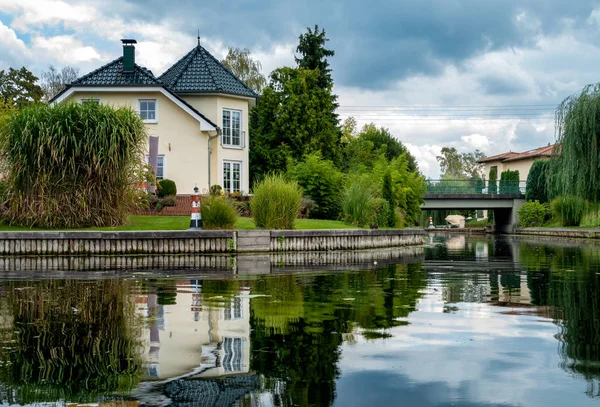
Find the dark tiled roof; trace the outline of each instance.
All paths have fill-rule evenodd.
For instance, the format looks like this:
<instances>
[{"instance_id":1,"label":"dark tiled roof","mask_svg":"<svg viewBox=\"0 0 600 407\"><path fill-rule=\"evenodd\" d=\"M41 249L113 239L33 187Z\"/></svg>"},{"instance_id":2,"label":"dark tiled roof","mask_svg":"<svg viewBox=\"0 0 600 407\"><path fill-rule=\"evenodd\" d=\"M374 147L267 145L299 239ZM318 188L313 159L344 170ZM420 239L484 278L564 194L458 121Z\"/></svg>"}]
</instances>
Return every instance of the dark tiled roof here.
<instances>
[{"instance_id":1,"label":"dark tiled roof","mask_svg":"<svg viewBox=\"0 0 600 407\"><path fill-rule=\"evenodd\" d=\"M144 85L163 85L154 75L151 71L136 64L134 72L128 73L123 72L123 56L79 78L71 84L74 85L103 86L121 86Z\"/></svg>"},{"instance_id":2,"label":"dark tiled roof","mask_svg":"<svg viewBox=\"0 0 600 407\"><path fill-rule=\"evenodd\" d=\"M166 71L166 72L158 78L172 90L177 93L222 93L257 98L258 94L249 87L201 46L198 45Z\"/></svg>"}]
</instances>

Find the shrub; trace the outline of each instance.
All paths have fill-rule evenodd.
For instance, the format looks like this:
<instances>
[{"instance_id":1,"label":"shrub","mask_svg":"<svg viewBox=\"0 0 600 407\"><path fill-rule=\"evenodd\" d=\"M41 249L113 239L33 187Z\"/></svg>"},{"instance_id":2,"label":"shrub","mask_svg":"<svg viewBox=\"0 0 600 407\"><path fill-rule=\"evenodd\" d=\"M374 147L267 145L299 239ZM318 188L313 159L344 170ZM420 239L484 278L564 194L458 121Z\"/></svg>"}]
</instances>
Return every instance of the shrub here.
<instances>
[{"instance_id":1,"label":"shrub","mask_svg":"<svg viewBox=\"0 0 600 407\"><path fill-rule=\"evenodd\" d=\"M496 168L495 166L490 168L489 175L489 180L488 193L492 194L496 194L498 192L497 187L497 166Z\"/></svg>"},{"instance_id":2,"label":"shrub","mask_svg":"<svg viewBox=\"0 0 600 407\"><path fill-rule=\"evenodd\" d=\"M171 180L167 179L163 179L158 182L156 193L159 198L163 198L167 196L173 195L173 196L177 194L177 190L175 182Z\"/></svg>"},{"instance_id":3,"label":"shrub","mask_svg":"<svg viewBox=\"0 0 600 407\"><path fill-rule=\"evenodd\" d=\"M582 217L580 225L584 227L596 227L600 226L600 203L588 203L585 211Z\"/></svg>"},{"instance_id":4,"label":"shrub","mask_svg":"<svg viewBox=\"0 0 600 407\"><path fill-rule=\"evenodd\" d=\"M390 219L390 207L389 202L382 198L373 198L371 201L371 206L369 209L369 226L386 227L393 227L395 224L389 225ZM395 218L395 212L394 215Z\"/></svg>"},{"instance_id":5,"label":"shrub","mask_svg":"<svg viewBox=\"0 0 600 407\"><path fill-rule=\"evenodd\" d=\"M393 189L392 182L391 174L388 170L383 178L383 185L382 196L388 202L387 209L387 216L384 222L379 224L382 226L394 227L395 223L395 215L396 201Z\"/></svg>"},{"instance_id":6,"label":"shrub","mask_svg":"<svg viewBox=\"0 0 600 407\"><path fill-rule=\"evenodd\" d=\"M374 198L370 188L359 181L352 182L344 191L342 198L342 208L344 220L345 222L355 226L363 227L368 225L372 219L372 212L373 206L372 202Z\"/></svg>"},{"instance_id":7,"label":"shrub","mask_svg":"<svg viewBox=\"0 0 600 407\"><path fill-rule=\"evenodd\" d=\"M307 218L309 217L310 213L314 208L315 206L315 202L311 199L308 197L303 197L301 203L301 207L300 214Z\"/></svg>"},{"instance_id":8,"label":"shrub","mask_svg":"<svg viewBox=\"0 0 600 407\"><path fill-rule=\"evenodd\" d=\"M578 226L581 222L581 220L586 209L586 201L579 197L571 195L567 195L563 196L559 196L552 201L550 205L554 216L559 219L562 226Z\"/></svg>"},{"instance_id":9,"label":"shrub","mask_svg":"<svg viewBox=\"0 0 600 407\"><path fill-rule=\"evenodd\" d=\"M518 212L518 216L521 227L534 227L543 225L547 210L545 206L536 200L524 203L521 207Z\"/></svg>"},{"instance_id":10,"label":"shrub","mask_svg":"<svg viewBox=\"0 0 600 407\"><path fill-rule=\"evenodd\" d=\"M174 195L169 195L162 198L158 198L154 205L155 209L157 212L161 212L164 207L171 206L171 207L176 206L176 196Z\"/></svg>"},{"instance_id":11,"label":"shrub","mask_svg":"<svg viewBox=\"0 0 600 407\"><path fill-rule=\"evenodd\" d=\"M251 199L251 207L254 217L254 221L257 227L271 229L293 229L294 222L298 215L300 210L302 195L302 190L296 181L286 181L282 175L267 175L259 182L254 187L254 195Z\"/></svg>"},{"instance_id":12,"label":"shrub","mask_svg":"<svg viewBox=\"0 0 600 407\"><path fill-rule=\"evenodd\" d=\"M234 201L234 206L237 211L238 215L244 217L251 217L252 215L250 201L246 200L242 200L244 201Z\"/></svg>"},{"instance_id":13,"label":"shrub","mask_svg":"<svg viewBox=\"0 0 600 407\"><path fill-rule=\"evenodd\" d=\"M339 169L329 160L324 160L319 153L314 153L306 156L305 161L295 164L290 165L288 169L288 173L290 177L296 180L303 189L305 195L314 201L314 207L310 212L310 218L327 219L337 219L340 212L339 198L341 193L343 180L343 175Z\"/></svg>"},{"instance_id":14,"label":"shrub","mask_svg":"<svg viewBox=\"0 0 600 407\"><path fill-rule=\"evenodd\" d=\"M212 185L209 190L210 195L214 196L218 196L223 195L223 190L221 186L219 185Z\"/></svg>"},{"instance_id":15,"label":"shrub","mask_svg":"<svg viewBox=\"0 0 600 407\"><path fill-rule=\"evenodd\" d=\"M500 186L500 194L516 194L520 193L520 175L519 170L512 171L510 170L506 170L501 173Z\"/></svg>"},{"instance_id":16,"label":"shrub","mask_svg":"<svg viewBox=\"0 0 600 407\"><path fill-rule=\"evenodd\" d=\"M11 224L31 227L64 228L115 226L126 222L128 213L135 205L138 196L135 192L135 185L141 182L137 177L143 164L144 153L143 148L147 138L146 129L138 114L129 108L114 108L106 105L67 103L55 105L36 104L9 116L0 128L0 161L3 165L1 171L9 185L8 208L4 213L4 218Z\"/></svg>"},{"instance_id":17,"label":"shrub","mask_svg":"<svg viewBox=\"0 0 600 407\"><path fill-rule=\"evenodd\" d=\"M234 226L237 219L237 214L232 201L226 197L220 196L212 196L212 195L203 199L201 203L201 211L203 226L206 229L233 229Z\"/></svg>"},{"instance_id":18,"label":"shrub","mask_svg":"<svg viewBox=\"0 0 600 407\"><path fill-rule=\"evenodd\" d=\"M405 228L406 226L406 214L402 209L398 208L396 208L395 213L395 222L394 227L400 229Z\"/></svg>"},{"instance_id":19,"label":"shrub","mask_svg":"<svg viewBox=\"0 0 600 407\"><path fill-rule=\"evenodd\" d=\"M549 167L549 160L538 160L533 163L528 175L526 185L526 199L529 201L538 201L541 203L549 202L549 193L547 187L547 180L549 173L548 169Z\"/></svg>"}]
</instances>

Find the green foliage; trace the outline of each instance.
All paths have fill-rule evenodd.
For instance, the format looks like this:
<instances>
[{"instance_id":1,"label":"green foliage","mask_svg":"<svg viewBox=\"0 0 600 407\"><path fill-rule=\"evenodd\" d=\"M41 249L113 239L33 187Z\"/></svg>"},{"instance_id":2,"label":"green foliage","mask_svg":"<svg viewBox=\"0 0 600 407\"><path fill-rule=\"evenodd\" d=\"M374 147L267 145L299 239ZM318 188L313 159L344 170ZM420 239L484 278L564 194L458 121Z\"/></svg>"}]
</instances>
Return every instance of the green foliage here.
<instances>
[{"instance_id":1,"label":"green foliage","mask_svg":"<svg viewBox=\"0 0 600 407\"><path fill-rule=\"evenodd\" d=\"M211 195L202 199L201 206L201 211L203 226L206 229L233 229L234 226L237 219L237 213L231 200L223 196L215 196Z\"/></svg>"},{"instance_id":2,"label":"green foliage","mask_svg":"<svg viewBox=\"0 0 600 407\"><path fill-rule=\"evenodd\" d=\"M580 223L580 226L585 227L600 227L600 203L588 202Z\"/></svg>"},{"instance_id":3,"label":"green foliage","mask_svg":"<svg viewBox=\"0 0 600 407\"><path fill-rule=\"evenodd\" d=\"M369 226L374 219L374 213L373 211L375 207L373 203L374 197L369 185L359 181L353 181L345 189L342 196L342 208L343 218L345 222L355 226L362 227Z\"/></svg>"},{"instance_id":4,"label":"green foliage","mask_svg":"<svg viewBox=\"0 0 600 407\"><path fill-rule=\"evenodd\" d=\"M518 216L521 227L531 227L542 226L547 212L547 207L538 201L528 201L522 205L518 212Z\"/></svg>"},{"instance_id":5,"label":"green foliage","mask_svg":"<svg viewBox=\"0 0 600 407\"><path fill-rule=\"evenodd\" d=\"M256 226L260 228L271 229L293 229L294 222L298 215L300 210L302 195L302 190L296 181L288 181L281 175L273 174L266 176L254 186L254 194L251 200L251 206Z\"/></svg>"},{"instance_id":6,"label":"green foliage","mask_svg":"<svg viewBox=\"0 0 600 407\"><path fill-rule=\"evenodd\" d=\"M538 160L533 163L528 175L526 186L526 199L530 201L538 200L541 204L549 201L549 192L547 186L548 172L550 163L546 160Z\"/></svg>"},{"instance_id":7,"label":"green foliage","mask_svg":"<svg viewBox=\"0 0 600 407\"><path fill-rule=\"evenodd\" d=\"M250 49L229 48L227 56L220 62L225 66L238 78L244 82L249 87L259 94L268 82L262 74L262 66L260 61L252 59Z\"/></svg>"},{"instance_id":8,"label":"green foliage","mask_svg":"<svg viewBox=\"0 0 600 407\"><path fill-rule=\"evenodd\" d=\"M393 227L396 223L396 200L395 195L393 191L392 183L391 172L386 172L383 179L383 189L382 193L383 199L387 201L388 205L388 212L387 219L382 223L378 223L382 226L386 226Z\"/></svg>"},{"instance_id":9,"label":"green foliage","mask_svg":"<svg viewBox=\"0 0 600 407\"><path fill-rule=\"evenodd\" d=\"M395 210L393 213L394 216L393 223L390 224L390 207L389 203L384 198L374 197L371 201L371 206L369 209L369 219L371 219L367 226L386 227L395 227Z\"/></svg>"},{"instance_id":10,"label":"green foliage","mask_svg":"<svg viewBox=\"0 0 600 407\"><path fill-rule=\"evenodd\" d=\"M320 152L325 159L337 162L341 134L336 116L332 113L335 107L330 90L324 90L318 86L320 75L318 71L299 68L295 69L286 67L272 71L270 85L265 88L258 104L251 112L250 123L250 175L254 181L264 174L281 170L286 167L288 158L298 158L314 152Z\"/></svg>"},{"instance_id":11,"label":"green foliage","mask_svg":"<svg viewBox=\"0 0 600 407\"><path fill-rule=\"evenodd\" d=\"M297 181L304 191L304 195L309 197L314 202L314 206L310 211L309 215L311 218L324 219L337 219L340 212L340 196L343 184L343 175L336 167L332 161L323 159L320 153L314 153L306 156L304 161L297 163L291 161L288 167L288 175L293 179Z\"/></svg>"},{"instance_id":12,"label":"green foliage","mask_svg":"<svg viewBox=\"0 0 600 407\"><path fill-rule=\"evenodd\" d=\"M334 51L325 48L325 44L328 40L325 30L319 30L318 25L315 25L314 30L307 28L307 33L303 34L299 36L299 43L296 50L301 56L295 58L299 68L311 70L317 70L319 73L319 80L318 84L321 89L327 90L333 88L333 81L327 58L335 55Z\"/></svg>"},{"instance_id":13,"label":"green foliage","mask_svg":"<svg viewBox=\"0 0 600 407\"><path fill-rule=\"evenodd\" d=\"M476 161L486 156L485 154L478 150L470 153L459 153L455 148L443 147L441 151L441 155L436 157L441 169L442 178L451 179L476 178L483 178L483 166Z\"/></svg>"},{"instance_id":14,"label":"green foliage","mask_svg":"<svg viewBox=\"0 0 600 407\"><path fill-rule=\"evenodd\" d=\"M2 172L10 186L8 194L8 209L3 216L9 224L32 227L67 228L98 226L114 226L125 223L129 210L135 205L137 198L134 187L141 181L137 177L143 164L143 146L147 139L146 128L136 112L128 108L114 109L106 105L83 104L34 105L9 116L5 125L0 128L0 161L3 165Z\"/></svg>"},{"instance_id":15,"label":"green foliage","mask_svg":"<svg viewBox=\"0 0 600 407\"><path fill-rule=\"evenodd\" d=\"M497 187L497 168L498 167L495 166L491 167L489 173L489 177L488 192L491 194L496 194L498 190Z\"/></svg>"},{"instance_id":16,"label":"green foliage","mask_svg":"<svg viewBox=\"0 0 600 407\"><path fill-rule=\"evenodd\" d=\"M159 181L157 186L156 193L159 198L163 198L167 196L173 195L173 196L177 194L177 190L175 182L171 180L167 179L164 179Z\"/></svg>"},{"instance_id":17,"label":"green foliage","mask_svg":"<svg viewBox=\"0 0 600 407\"><path fill-rule=\"evenodd\" d=\"M220 196L224 194L222 187L220 185L214 184L216 185L211 185L209 191L210 195L215 196Z\"/></svg>"},{"instance_id":18,"label":"green foliage","mask_svg":"<svg viewBox=\"0 0 600 407\"><path fill-rule=\"evenodd\" d=\"M600 84L587 85L579 94L568 97L558 106L556 113L556 133L557 147L554 151L550 166L550 185L552 189L551 193L562 196L571 195L595 202L600 199L600 140L599 136L600 128L599 124L600 112Z\"/></svg>"},{"instance_id":19,"label":"green foliage","mask_svg":"<svg viewBox=\"0 0 600 407\"><path fill-rule=\"evenodd\" d=\"M580 223L586 208L586 201L577 196L571 195L564 196L560 196L551 201L550 205L553 215L558 219L559 219L562 226L578 226Z\"/></svg>"},{"instance_id":20,"label":"green foliage","mask_svg":"<svg viewBox=\"0 0 600 407\"><path fill-rule=\"evenodd\" d=\"M18 70L11 68L7 72L3 70L0 73L0 99L6 103L12 106L20 109L29 105L40 101L44 95L41 87L36 84L38 78L31 72L24 67Z\"/></svg>"},{"instance_id":21,"label":"green foliage","mask_svg":"<svg viewBox=\"0 0 600 407\"><path fill-rule=\"evenodd\" d=\"M499 193L502 194L520 194L520 175L519 170L511 171L513 170L506 170L501 173Z\"/></svg>"}]
</instances>

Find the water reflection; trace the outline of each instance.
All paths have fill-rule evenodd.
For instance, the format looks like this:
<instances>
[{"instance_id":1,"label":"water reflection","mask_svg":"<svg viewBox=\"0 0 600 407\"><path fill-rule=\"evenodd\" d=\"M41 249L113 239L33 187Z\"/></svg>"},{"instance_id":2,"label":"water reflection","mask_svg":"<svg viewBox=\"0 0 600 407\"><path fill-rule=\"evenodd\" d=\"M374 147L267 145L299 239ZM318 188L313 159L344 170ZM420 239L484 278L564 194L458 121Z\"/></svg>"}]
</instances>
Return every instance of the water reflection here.
<instances>
[{"instance_id":1,"label":"water reflection","mask_svg":"<svg viewBox=\"0 0 600 407\"><path fill-rule=\"evenodd\" d=\"M264 406L397 405L444 406L591 405L599 395L600 345L600 247L542 243L533 240L453 235L431 235L425 249L425 260L406 264L384 264L368 270L239 276L232 278L145 278L137 274L135 279L10 281L0 282L0 328L2 344L0 351L0 395L7 403L108 403L112 400L155 406Z\"/></svg>"}]
</instances>

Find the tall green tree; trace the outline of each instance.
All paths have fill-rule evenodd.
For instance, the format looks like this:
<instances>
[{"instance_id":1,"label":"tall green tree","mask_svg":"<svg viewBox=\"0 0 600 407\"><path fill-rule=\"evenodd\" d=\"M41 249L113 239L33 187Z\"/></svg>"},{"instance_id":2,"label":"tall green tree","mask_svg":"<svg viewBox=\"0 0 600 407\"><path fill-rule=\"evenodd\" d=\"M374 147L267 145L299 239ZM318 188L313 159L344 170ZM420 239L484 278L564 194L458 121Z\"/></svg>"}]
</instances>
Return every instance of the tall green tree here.
<instances>
[{"instance_id":1,"label":"tall green tree","mask_svg":"<svg viewBox=\"0 0 600 407\"><path fill-rule=\"evenodd\" d=\"M556 195L574 195L587 200L596 201L600 200L600 146L600 83L586 86L579 94L568 97L558 106L556 113L556 144L551 165L550 183Z\"/></svg>"},{"instance_id":2,"label":"tall green tree","mask_svg":"<svg viewBox=\"0 0 600 407\"><path fill-rule=\"evenodd\" d=\"M549 201L549 192L547 186L547 181L549 164L549 160L538 160L533 163L528 175L526 186L526 199L530 201L538 200L541 204Z\"/></svg>"},{"instance_id":3,"label":"tall green tree","mask_svg":"<svg viewBox=\"0 0 600 407\"><path fill-rule=\"evenodd\" d=\"M231 70L234 74L251 88L259 94L267 84L267 81L265 77L262 73L262 66L260 61L253 59L249 49L229 48L227 56L220 62Z\"/></svg>"},{"instance_id":4,"label":"tall green tree","mask_svg":"<svg viewBox=\"0 0 600 407\"><path fill-rule=\"evenodd\" d=\"M320 152L324 158L337 163L339 161L340 131L336 122L331 119L330 112L334 109L333 102L329 92L319 87L319 71L286 67L277 69L271 74L270 83L264 90L259 103L252 111L250 119L250 127L252 135L250 139L250 174L253 180L268 172L285 170L288 157L298 158L313 152Z\"/></svg>"},{"instance_id":5,"label":"tall green tree","mask_svg":"<svg viewBox=\"0 0 600 407\"><path fill-rule=\"evenodd\" d=\"M335 55L335 51L325 48L325 45L328 40L324 29L320 30L317 24L313 30L307 27L307 32L299 36L299 43L296 50L301 56L295 58L298 67L311 70L318 70L320 74L319 79L319 86L323 89L331 89L333 85L333 79L327 58Z\"/></svg>"},{"instance_id":6,"label":"tall green tree","mask_svg":"<svg viewBox=\"0 0 600 407\"><path fill-rule=\"evenodd\" d=\"M11 68L7 71L4 70L0 71L0 98L5 102L17 108L21 108L41 100L44 94L42 88L37 84L38 78L31 72L24 67L18 70Z\"/></svg>"},{"instance_id":7,"label":"tall green tree","mask_svg":"<svg viewBox=\"0 0 600 407\"><path fill-rule=\"evenodd\" d=\"M440 155L436 157L441 169L442 178L451 179L466 179L483 178L483 166L476 161L486 156L484 153L478 150L468 153L459 153L455 147L443 147Z\"/></svg>"}]
</instances>

